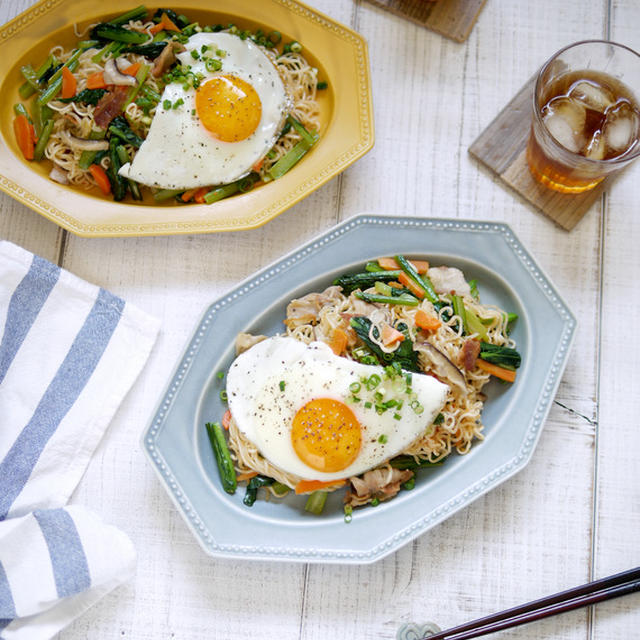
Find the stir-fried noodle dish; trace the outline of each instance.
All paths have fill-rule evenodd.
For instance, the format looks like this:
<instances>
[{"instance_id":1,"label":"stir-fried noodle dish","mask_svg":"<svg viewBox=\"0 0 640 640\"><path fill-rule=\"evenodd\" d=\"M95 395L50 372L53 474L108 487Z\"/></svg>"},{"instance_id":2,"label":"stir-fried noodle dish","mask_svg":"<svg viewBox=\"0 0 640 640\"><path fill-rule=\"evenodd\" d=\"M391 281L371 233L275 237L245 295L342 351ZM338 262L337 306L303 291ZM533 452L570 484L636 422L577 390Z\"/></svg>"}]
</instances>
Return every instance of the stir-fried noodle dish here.
<instances>
[{"instance_id":1,"label":"stir-fried noodle dish","mask_svg":"<svg viewBox=\"0 0 640 640\"><path fill-rule=\"evenodd\" d=\"M170 9L147 10L143 5L107 22L99 22L75 33L80 40L70 49L55 45L45 60L34 60L20 69L24 78L14 110L14 130L18 147L27 161L51 163L50 179L84 189L96 188L116 200L211 203L280 177L293 167L318 140L321 123L318 94L328 87L305 57L301 42L285 40L279 31L246 31L233 24L200 24Z\"/></svg>"},{"instance_id":2,"label":"stir-fried noodle dish","mask_svg":"<svg viewBox=\"0 0 640 640\"><path fill-rule=\"evenodd\" d=\"M360 272L339 277L325 291L313 292L288 303L283 334L269 337L240 333L236 342L237 356L226 374L222 396L229 408L221 420L206 425L225 490L234 493L238 482L247 481L244 503L252 505L261 487L266 487L265 498L282 497L291 491L307 495L305 510L320 514L329 491L344 491L345 519L350 520L354 506L376 505L414 487L416 475L426 468L441 464L452 454L466 454L476 440L483 440L482 410L485 399L483 389L492 377L513 384L521 358L509 333L516 315L480 301L481 282L468 281L458 268L397 256L369 262Z\"/></svg>"}]
</instances>

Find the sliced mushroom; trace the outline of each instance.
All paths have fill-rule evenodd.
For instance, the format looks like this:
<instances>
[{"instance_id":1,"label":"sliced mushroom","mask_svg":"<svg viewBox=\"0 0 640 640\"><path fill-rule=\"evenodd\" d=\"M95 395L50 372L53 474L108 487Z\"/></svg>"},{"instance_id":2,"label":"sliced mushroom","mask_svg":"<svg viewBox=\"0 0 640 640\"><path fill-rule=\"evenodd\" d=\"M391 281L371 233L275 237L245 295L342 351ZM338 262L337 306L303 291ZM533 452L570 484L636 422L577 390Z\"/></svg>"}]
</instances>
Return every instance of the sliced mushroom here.
<instances>
[{"instance_id":1,"label":"sliced mushroom","mask_svg":"<svg viewBox=\"0 0 640 640\"><path fill-rule=\"evenodd\" d=\"M69 184L68 176L67 172L58 166L54 165L49 175L50 179L60 184L65 185Z\"/></svg>"},{"instance_id":2,"label":"sliced mushroom","mask_svg":"<svg viewBox=\"0 0 640 640\"><path fill-rule=\"evenodd\" d=\"M112 85L133 86L137 85L137 81L135 77L130 75L125 74L119 69L116 61L112 57L106 62L103 75L105 84Z\"/></svg>"},{"instance_id":3,"label":"sliced mushroom","mask_svg":"<svg viewBox=\"0 0 640 640\"><path fill-rule=\"evenodd\" d=\"M66 130L62 130L59 134L62 139L68 146L85 151L99 151L109 149L109 143L105 140L93 140L76 137Z\"/></svg>"},{"instance_id":4,"label":"sliced mushroom","mask_svg":"<svg viewBox=\"0 0 640 640\"><path fill-rule=\"evenodd\" d=\"M176 53L178 53L186 50L184 46L180 43L175 41L170 41L165 47L159 56L154 61L152 72L153 77L161 77L176 60Z\"/></svg>"},{"instance_id":5,"label":"sliced mushroom","mask_svg":"<svg viewBox=\"0 0 640 640\"><path fill-rule=\"evenodd\" d=\"M420 352L430 361L434 368L436 373L440 378L445 380L456 386L465 396L468 392L465 377L455 364L443 353L429 342L414 342L414 350Z\"/></svg>"}]
</instances>

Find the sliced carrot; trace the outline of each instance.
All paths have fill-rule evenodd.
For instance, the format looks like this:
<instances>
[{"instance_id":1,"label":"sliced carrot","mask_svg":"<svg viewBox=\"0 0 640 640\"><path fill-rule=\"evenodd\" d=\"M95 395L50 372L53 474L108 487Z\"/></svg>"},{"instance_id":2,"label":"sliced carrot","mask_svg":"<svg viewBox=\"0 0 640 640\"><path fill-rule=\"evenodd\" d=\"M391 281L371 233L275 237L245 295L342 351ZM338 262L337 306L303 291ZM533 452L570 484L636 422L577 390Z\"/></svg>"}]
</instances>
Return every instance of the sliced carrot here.
<instances>
[{"instance_id":1,"label":"sliced carrot","mask_svg":"<svg viewBox=\"0 0 640 640\"><path fill-rule=\"evenodd\" d=\"M34 156L35 143L34 142L34 131L33 126L29 121L25 115L17 115L13 122L13 126L17 144L22 152L26 160L33 160Z\"/></svg>"},{"instance_id":2,"label":"sliced carrot","mask_svg":"<svg viewBox=\"0 0 640 640\"><path fill-rule=\"evenodd\" d=\"M346 482L346 480L318 481L320 480L302 480L295 486L295 493L299 494L311 492L331 487L338 487L343 486Z\"/></svg>"},{"instance_id":3,"label":"sliced carrot","mask_svg":"<svg viewBox=\"0 0 640 640\"><path fill-rule=\"evenodd\" d=\"M390 286L394 288L398 288L400 289L404 288L403 285L398 282L392 281L388 282L387 284Z\"/></svg>"},{"instance_id":4,"label":"sliced carrot","mask_svg":"<svg viewBox=\"0 0 640 640\"><path fill-rule=\"evenodd\" d=\"M194 198L195 202L201 204L205 203L205 195L209 192L209 188L207 187L201 187L203 188L198 189L194 195Z\"/></svg>"},{"instance_id":5,"label":"sliced carrot","mask_svg":"<svg viewBox=\"0 0 640 640\"><path fill-rule=\"evenodd\" d=\"M386 323L382 325L381 336L382 341L384 345L388 347L392 345L403 341L405 337L403 333L397 330L390 325Z\"/></svg>"},{"instance_id":6,"label":"sliced carrot","mask_svg":"<svg viewBox=\"0 0 640 640\"><path fill-rule=\"evenodd\" d=\"M348 335L345 331L340 328L336 328L333 332L329 345L334 353L334 354L338 356L342 355L345 351L348 343Z\"/></svg>"},{"instance_id":7,"label":"sliced carrot","mask_svg":"<svg viewBox=\"0 0 640 640\"><path fill-rule=\"evenodd\" d=\"M64 99L68 99L74 97L76 94L77 86L77 82L73 74L68 67L64 66L62 68L62 82L61 97Z\"/></svg>"},{"instance_id":8,"label":"sliced carrot","mask_svg":"<svg viewBox=\"0 0 640 640\"><path fill-rule=\"evenodd\" d=\"M96 164L92 164L89 168L91 174L101 190L105 195L109 195L111 192L111 184L107 175L104 169L100 165Z\"/></svg>"},{"instance_id":9,"label":"sliced carrot","mask_svg":"<svg viewBox=\"0 0 640 640\"><path fill-rule=\"evenodd\" d=\"M514 370L504 368L479 358L476 361L476 366L496 377L509 382L514 382L516 377L516 371Z\"/></svg>"},{"instance_id":10,"label":"sliced carrot","mask_svg":"<svg viewBox=\"0 0 640 640\"><path fill-rule=\"evenodd\" d=\"M137 62L132 64L122 71L122 73L128 75L132 76L136 76L141 66L141 62Z\"/></svg>"},{"instance_id":11,"label":"sliced carrot","mask_svg":"<svg viewBox=\"0 0 640 640\"><path fill-rule=\"evenodd\" d=\"M415 325L422 329L430 331L437 330L442 324L439 318L433 315L427 313L423 310L419 309L416 313L414 317Z\"/></svg>"},{"instance_id":12,"label":"sliced carrot","mask_svg":"<svg viewBox=\"0 0 640 640\"><path fill-rule=\"evenodd\" d=\"M258 475L258 471L250 471L252 472L248 472L236 475L236 480L240 482L243 481L248 480Z\"/></svg>"},{"instance_id":13,"label":"sliced carrot","mask_svg":"<svg viewBox=\"0 0 640 640\"><path fill-rule=\"evenodd\" d=\"M181 195L181 199L183 202L187 202L191 201L199 189L197 188L195 189L191 189L186 191Z\"/></svg>"},{"instance_id":14,"label":"sliced carrot","mask_svg":"<svg viewBox=\"0 0 640 640\"><path fill-rule=\"evenodd\" d=\"M222 421L222 425L225 430L228 430L230 426L231 417L231 413L228 409L223 416Z\"/></svg>"},{"instance_id":15,"label":"sliced carrot","mask_svg":"<svg viewBox=\"0 0 640 640\"><path fill-rule=\"evenodd\" d=\"M150 28L149 33L156 34L163 30L174 31L180 32L180 29L175 24L168 16L166 13L163 13L161 19L159 23Z\"/></svg>"},{"instance_id":16,"label":"sliced carrot","mask_svg":"<svg viewBox=\"0 0 640 640\"><path fill-rule=\"evenodd\" d=\"M252 166L252 170L256 172L259 172L261 169L264 163L264 158L263 158L259 160Z\"/></svg>"},{"instance_id":17,"label":"sliced carrot","mask_svg":"<svg viewBox=\"0 0 640 640\"><path fill-rule=\"evenodd\" d=\"M172 21L166 13L162 13L162 21L166 30L180 32L180 28Z\"/></svg>"},{"instance_id":18,"label":"sliced carrot","mask_svg":"<svg viewBox=\"0 0 640 640\"><path fill-rule=\"evenodd\" d=\"M398 275L398 281L411 291L412 294L421 299L424 298L425 294L424 290L419 287L408 275L404 272Z\"/></svg>"},{"instance_id":19,"label":"sliced carrot","mask_svg":"<svg viewBox=\"0 0 640 640\"><path fill-rule=\"evenodd\" d=\"M393 257L384 257L377 260L378 261L379 266L386 270L397 270L401 268ZM427 261L415 260L411 260L409 261L419 274L423 274L427 272L429 268L429 264Z\"/></svg>"},{"instance_id":20,"label":"sliced carrot","mask_svg":"<svg viewBox=\"0 0 640 640\"><path fill-rule=\"evenodd\" d=\"M92 74L87 77L87 89L95 89L106 88L106 84L104 80L103 72L98 72L93 74Z\"/></svg>"}]
</instances>

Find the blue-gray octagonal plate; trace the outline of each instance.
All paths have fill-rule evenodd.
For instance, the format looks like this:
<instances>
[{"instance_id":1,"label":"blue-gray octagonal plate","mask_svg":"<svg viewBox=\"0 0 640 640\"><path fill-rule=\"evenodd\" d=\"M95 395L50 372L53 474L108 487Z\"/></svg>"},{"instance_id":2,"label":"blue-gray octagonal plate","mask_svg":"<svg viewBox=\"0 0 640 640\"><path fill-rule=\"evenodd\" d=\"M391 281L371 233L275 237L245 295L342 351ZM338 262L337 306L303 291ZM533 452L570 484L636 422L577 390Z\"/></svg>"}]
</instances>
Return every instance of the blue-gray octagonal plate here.
<instances>
[{"instance_id":1,"label":"blue-gray octagonal plate","mask_svg":"<svg viewBox=\"0 0 640 640\"><path fill-rule=\"evenodd\" d=\"M574 317L550 281L507 225L475 221L359 215L342 223L249 278L207 308L184 351L142 439L143 447L167 492L205 552L217 557L336 563L368 563L380 559L458 511L523 468L532 455L566 363L576 325ZM204 426L207 421L219 421L227 408L219 397L224 384L216 374L227 370L234 357L234 340L239 331L272 335L283 332L286 304L292 299L328 286L336 276L360 268L370 259L399 253L461 268L468 279L477 279L483 304L494 304L520 315L512 334L524 359L513 386L492 382L485 388L488 396L483 413L485 441L477 441L466 456L452 455L443 466L419 473L415 488L377 507L357 509L350 524L344 521L340 491L331 494L321 516L304 512L305 497L292 495L280 500L257 500L251 509L243 504L243 487L232 496L223 492Z\"/></svg>"}]
</instances>

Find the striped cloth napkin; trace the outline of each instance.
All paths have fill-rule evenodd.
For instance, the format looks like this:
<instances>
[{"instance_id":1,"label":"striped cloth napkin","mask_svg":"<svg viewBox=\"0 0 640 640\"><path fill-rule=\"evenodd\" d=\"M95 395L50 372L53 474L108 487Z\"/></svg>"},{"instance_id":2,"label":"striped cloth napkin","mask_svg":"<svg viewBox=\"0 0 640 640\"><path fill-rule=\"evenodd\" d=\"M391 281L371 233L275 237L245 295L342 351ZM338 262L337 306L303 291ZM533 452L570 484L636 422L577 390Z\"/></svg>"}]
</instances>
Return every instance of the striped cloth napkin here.
<instances>
[{"instance_id":1,"label":"striped cloth napkin","mask_svg":"<svg viewBox=\"0 0 640 640\"><path fill-rule=\"evenodd\" d=\"M47 640L114 587L128 579L134 570L135 552L127 536L79 506L65 506L116 411L147 360L160 327L157 321L119 298L10 243L0 241L0 640Z\"/></svg>"}]
</instances>

